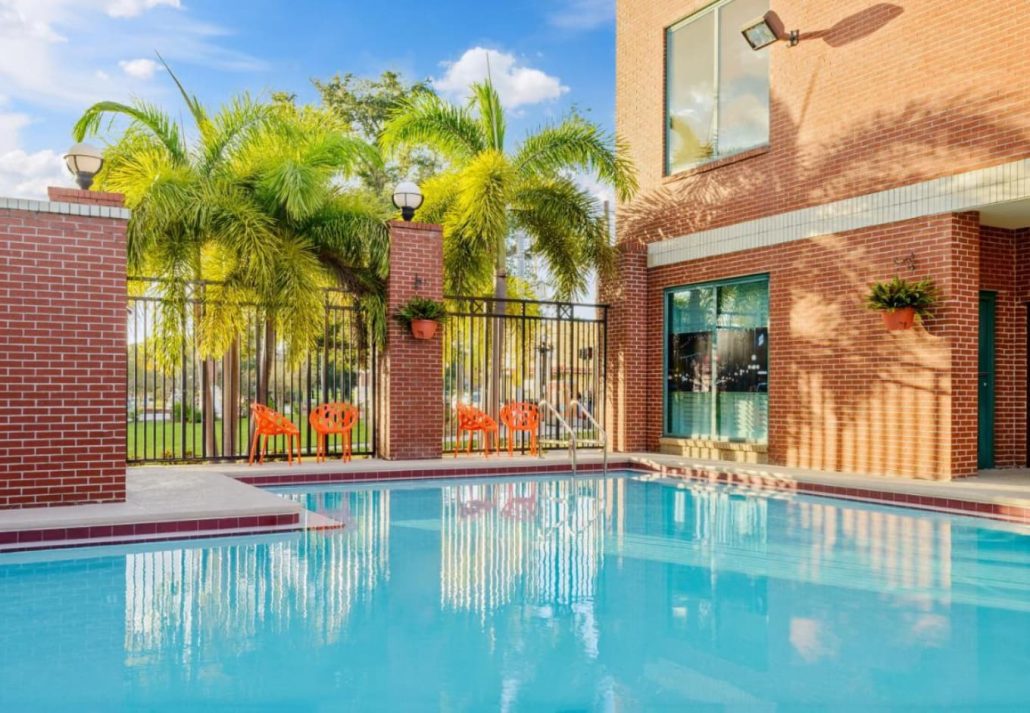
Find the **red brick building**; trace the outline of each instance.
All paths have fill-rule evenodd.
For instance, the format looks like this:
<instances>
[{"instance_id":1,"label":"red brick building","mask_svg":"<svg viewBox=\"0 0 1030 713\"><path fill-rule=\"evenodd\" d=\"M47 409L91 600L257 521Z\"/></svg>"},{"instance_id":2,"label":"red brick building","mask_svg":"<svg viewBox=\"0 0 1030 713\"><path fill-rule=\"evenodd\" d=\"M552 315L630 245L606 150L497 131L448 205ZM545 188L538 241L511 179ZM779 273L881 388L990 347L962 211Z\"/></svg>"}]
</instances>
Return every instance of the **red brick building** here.
<instances>
[{"instance_id":1,"label":"red brick building","mask_svg":"<svg viewBox=\"0 0 1030 713\"><path fill-rule=\"evenodd\" d=\"M830 470L943 479L971 474L981 467L1027 464L1027 303L1030 299L1030 13L1024 0L972 3L902 0L887 4L833 0L619 0L617 7L617 126L640 172L641 192L619 213L620 277L603 288L610 313L610 426L617 449L658 451ZM911 331L891 332L862 304L870 283L894 277L933 278L944 295L934 317ZM741 29L769 10L799 38L752 50Z\"/></svg>"}]
</instances>

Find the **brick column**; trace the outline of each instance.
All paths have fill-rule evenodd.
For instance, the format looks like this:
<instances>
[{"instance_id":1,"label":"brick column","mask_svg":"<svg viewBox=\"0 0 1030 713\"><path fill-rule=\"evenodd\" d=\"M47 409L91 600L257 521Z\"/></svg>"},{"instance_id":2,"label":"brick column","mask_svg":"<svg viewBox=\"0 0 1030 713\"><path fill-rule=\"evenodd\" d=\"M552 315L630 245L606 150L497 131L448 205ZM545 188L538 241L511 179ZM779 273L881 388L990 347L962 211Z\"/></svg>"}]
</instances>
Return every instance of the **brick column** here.
<instances>
[{"instance_id":1,"label":"brick column","mask_svg":"<svg viewBox=\"0 0 1030 713\"><path fill-rule=\"evenodd\" d=\"M647 368L646 334L648 329L659 329L661 324L652 324L647 315L647 252L645 244L635 241L619 243L616 272L613 278L602 283L600 291L600 301L609 305L607 332L606 428L612 448L616 452L645 451L647 446L647 401L645 393Z\"/></svg>"},{"instance_id":2,"label":"brick column","mask_svg":"<svg viewBox=\"0 0 1030 713\"><path fill-rule=\"evenodd\" d=\"M387 343L382 365L379 390L380 408L379 454L386 459L418 459L439 458L442 453L443 421L443 377L441 333L427 341L414 339L409 330L392 316L412 297L418 296L439 300L443 298L443 262L442 229L437 225L392 221L390 225L390 272L387 284Z\"/></svg>"},{"instance_id":3,"label":"brick column","mask_svg":"<svg viewBox=\"0 0 1030 713\"><path fill-rule=\"evenodd\" d=\"M950 461L945 476L958 477L973 475L977 470L978 441L979 315L980 266L979 255L980 228L978 212L951 214L947 239L948 250L941 260L943 276L938 284L944 297L940 312L940 336L946 339L950 348L950 436L949 449Z\"/></svg>"},{"instance_id":4,"label":"brick column","mask_svg":"<svg viewBox=\"0 0 1030 713\"><path fill-rule=\"evenodd\" d=\"M0 508L11 508L120 501L125 499L126 262L125 231L128 214L119 195L68 189L50 189L50 202L0 198L0 252L5 263L0 273L0 444Z\"/></svg>"}]
</instances>

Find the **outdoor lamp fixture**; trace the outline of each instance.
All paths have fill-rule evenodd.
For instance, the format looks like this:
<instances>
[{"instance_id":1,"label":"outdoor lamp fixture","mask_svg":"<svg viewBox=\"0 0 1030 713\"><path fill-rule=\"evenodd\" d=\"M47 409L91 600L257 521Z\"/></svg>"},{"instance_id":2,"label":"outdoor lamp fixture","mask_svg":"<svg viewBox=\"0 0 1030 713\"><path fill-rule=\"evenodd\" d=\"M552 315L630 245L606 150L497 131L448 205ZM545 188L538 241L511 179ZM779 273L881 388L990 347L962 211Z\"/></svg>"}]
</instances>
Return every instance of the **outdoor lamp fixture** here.
<instances>
[{"instance_id":1,"label":"outdoor lamp fixture","mask_svg":"<svg viewBox=\"0 0 1030 713\"><path fill-rule=\"evenodd\" d=\"M422 205L424 198L419 188L414 182L406 181L397 185L392 197L393 203L401 212L402 217L404 221L409 222L413 219L415 211Z\"/></svg>"},{"instance_id":2,"label":"outdoor lamp fixture","mask_svg":"<svg viewBox=\"0 0 1030 713\"><path fill-rule=\"evenodd\" d=\"M88 190L92 184L95 175L100 171L104 161L102 154L97 148L85 143L77 143L70 148L64 158L68 169L75 177L76 182L81 189Z\"/></svg>"},{"instance_id":3,"label":"outdoor lamp fixture","mask_svg":"<svg viewBox=\"0 0 1030 713\"><path fill-rule=\"evenodd\" d=\"M800 36L800 30L785 31L783 23L774 11L769 11L762 16L744 25L742 33L752 50L759 50L781 40L787 41L789 46L793 47L798 44Z\"/></svg>"}]
</instances>

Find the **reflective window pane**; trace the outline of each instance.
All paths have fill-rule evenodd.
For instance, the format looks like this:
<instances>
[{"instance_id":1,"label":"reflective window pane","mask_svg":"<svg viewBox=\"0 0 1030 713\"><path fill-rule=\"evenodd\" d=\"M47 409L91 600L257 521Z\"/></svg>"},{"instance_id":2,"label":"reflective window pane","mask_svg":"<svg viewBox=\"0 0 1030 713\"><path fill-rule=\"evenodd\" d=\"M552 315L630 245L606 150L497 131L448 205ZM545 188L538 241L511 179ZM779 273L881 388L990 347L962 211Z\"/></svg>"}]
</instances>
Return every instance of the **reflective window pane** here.
<instances>
[{"instance_id":1,"label":"reflective window pane","mask_svg":"<svg viewBox=\"0 0 1030 713\"><path fill-rule=\"evenodd\" d=\"M768 283L764 279L679 289L668 294L666 421L666 434L675 437L714 438L719 440L765 443L768 437Z\"/></svg>"},{"instance_id":2,"label":"reflective window pane","mask_svg":"<svg viewBox=\"0 0 1030 713\"><path fill-rule=\"evenodd\" d=\"M768 143L769 134L769 49L753 51L741 35L741 28L748 22L764 14L769 8L769 0L735 0L720 8L719 37L718 138L718 155L728 155Z\"/></svg>"},{"instance_id":3,"label":"reflective window pane","mask_svg":"<svg viewBox=\"0 0 1030 713\"><path fill-rule=\"evenodd\" d=\"M671 174L711 159L729 155L769 143L769 49L753 51L741 33L743 26L769 10L769 0L730 0L668 29L666 36L667 70L666 99L666 171Z\"/></svg>"},{"instance_id":4,"label":"reflective window pane","mask_svg":"<svg viewBox=\"0 0 1030 713\"><path fill-rule=\"evenodd\" d=\"M713 328L715 324L715 291L709 288L679 290L670 294L668 313L669 319L667 379L667 432L684 437L709 437L711 433Z\"/></svg>"},{"instance_id":5,"label":"reflective window pane","mask_svg":"<svg viewBox=\"0 0 1030 713\"><path fill-rule=\"evenodd\" d=\"M716 129L714 124L715 94L715 13L710 12L667 33L667 103L667 159L669 173L681 170L714 155L714 141Z\"/></svg>"}]
</instances>

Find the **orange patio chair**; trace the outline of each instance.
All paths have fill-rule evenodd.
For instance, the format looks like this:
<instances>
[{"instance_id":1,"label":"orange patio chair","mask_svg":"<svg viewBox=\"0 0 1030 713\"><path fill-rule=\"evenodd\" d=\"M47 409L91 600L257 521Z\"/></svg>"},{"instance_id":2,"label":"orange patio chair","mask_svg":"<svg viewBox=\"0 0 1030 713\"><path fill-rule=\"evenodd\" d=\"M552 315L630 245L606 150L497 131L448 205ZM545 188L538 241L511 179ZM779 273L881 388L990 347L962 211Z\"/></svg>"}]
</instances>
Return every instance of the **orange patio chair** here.
<instances>
[{"instance_id":1,"label":"orange patio chair","mask_svg":"<svg viewBox=\"0 0 1030 713\"><path fill-rule=\"evenodd\" d=\"M258 445L259 439L263 439L261 445L259 463L263 464L269 438L282 435L287 437L287 452L289 465L293 464L293 449L295 444L297 461L301 464L300 441L300 432L298 427L283 415L261 404L252 403L251 407L254 430L248 463L253 464Z\"/></svg>"},{"instance_id":2,"label":"orange patio chair","mask_svg":"<svg viewBox=\"0 0 1030 713\"><path fill-rule=\"evenodd\" d=\"M352 436L352 431L358 420L359 412L357 407L347 403L328 403L317 406L309 415L309 422L311 427L317 434L317 441L316 462L322 462L326 460L327 454L327 439L329 435L342 435L343 451L341 458L345 463L351 460Z\"/></svg>"},{"instance_id":3,"label":"orange patio chair","mask_svg":"<svg viewBox=\"0 0 1030 713\"><path fill-rule=\"evenodd\" d=\"M467 453L471 453L473 443L474 433L480 431L483 435L483 445L485 457L490 455L490 434L494 437L495 450L499 449L499 430L497 422L483 411L473 406L458 404L457 409L457 435L454 454L456 458L461 442L463 431L468 433Z\"/></svg>"},{"instance_id":4,"label":"orange patio chair","mask_svg":"<svg viewBox=\"0 0 1030 713\"><path fill-rule=\"evenodd\" d=\"M524 402L513 402L501 407L500 416L508 431L507 441L509 456L513 456L513 448L514 434L519 431L528 432L530 436L530 455L537 455L538 442L539 410L535 404Z\"/></svg>"}]
</instances>

